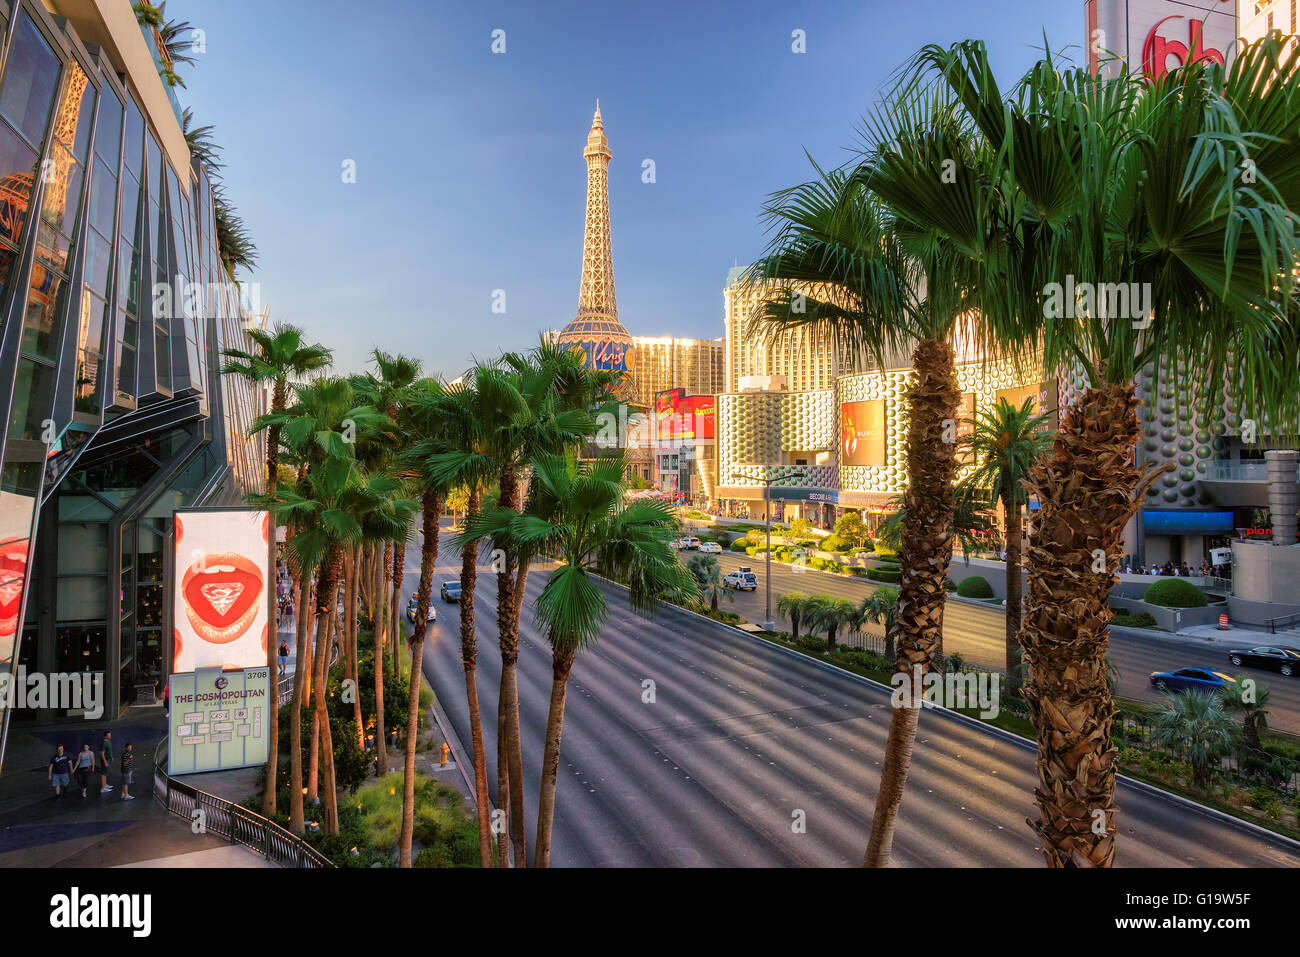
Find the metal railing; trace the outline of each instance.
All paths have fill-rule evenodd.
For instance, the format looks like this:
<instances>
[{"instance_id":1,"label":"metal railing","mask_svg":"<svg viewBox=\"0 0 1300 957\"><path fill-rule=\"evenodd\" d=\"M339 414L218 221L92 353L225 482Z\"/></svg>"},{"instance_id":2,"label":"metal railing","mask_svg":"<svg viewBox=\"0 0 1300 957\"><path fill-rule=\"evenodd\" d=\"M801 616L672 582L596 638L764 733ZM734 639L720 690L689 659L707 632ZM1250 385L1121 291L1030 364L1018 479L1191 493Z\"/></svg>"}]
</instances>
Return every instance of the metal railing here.
<instances>
[{"instance_id":1,"label":"metal railing","mask_svg":"<svg viewBox=\"0 0 1300 957\"><path fill-rule=\"evenodd\" d=\"M1219 461L1207 463L1205 479L1215 481L1242 481L1263 482L1268 480L1267 463L1261 460L1250 460L1237 462Z\"/></svg>"},{"instance_id":2,"label":"metal railing","mask_svg":"<svg viewBox=\"0 0 1300 957\"><path fill-rule=\"evenodd\" d=\"M332 868L335 864L306 842L273 822L231 802L171 778L166 771L166 740L160 744L154 759L154 798L166 811L192 822L196 808L201 810L204 831L228 838L231 844L240 844L285 868Z\"/></svg>"},{"instance_id":3,"label":"metal railing","mask_svg":"<svg viewBox=\"0 0 1300 957\"><path fill-rule=\"evenodd\" d=\"M1279 628L1286 629L1293 625L1300 624L1300 612L1294 614L1268 619L1265 623L1268 627L1270 633L1276 634Z\"/></svg>"}]
</instances>

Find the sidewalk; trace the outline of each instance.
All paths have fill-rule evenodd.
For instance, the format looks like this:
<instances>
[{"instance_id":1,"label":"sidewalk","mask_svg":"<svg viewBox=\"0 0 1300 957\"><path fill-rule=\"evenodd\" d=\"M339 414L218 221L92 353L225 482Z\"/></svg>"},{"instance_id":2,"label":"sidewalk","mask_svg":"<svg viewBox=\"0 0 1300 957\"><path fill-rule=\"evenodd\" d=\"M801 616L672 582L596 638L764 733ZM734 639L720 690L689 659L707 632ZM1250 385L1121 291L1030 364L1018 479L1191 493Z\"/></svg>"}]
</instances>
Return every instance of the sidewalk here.
<instances>
[{"instance_id":1,"label":"sidewalk","mask_svg":"<svg viewBox=\"0 0 1300 957\"><path fill-rule=\"evenodd\" d=\"M190 823L163 810L152 797L154 752L167 735L167 718L161 701L154 705L131 706L119 719L91 722L75 719L60 725L11 724L3 771L0 775L0 867L275 867L257 854L216 835L192 833ZM113 732L114 767L108 781L115 787L111 793L99 793L98 774L93 775L84 799L74 781L57 800L45 772L58 743L74 756L86 742L96 751L106 729ZM257 767L185 776L183 781L232 801L240 801L256 791ZM131 802L121 800L119 759L126 742L132 742L135 759ZM280 637L288 637L293 648L292 634L281 630ZM294 659L291 655L288 673L293 674Z\"/></svg>"}]
</instances>

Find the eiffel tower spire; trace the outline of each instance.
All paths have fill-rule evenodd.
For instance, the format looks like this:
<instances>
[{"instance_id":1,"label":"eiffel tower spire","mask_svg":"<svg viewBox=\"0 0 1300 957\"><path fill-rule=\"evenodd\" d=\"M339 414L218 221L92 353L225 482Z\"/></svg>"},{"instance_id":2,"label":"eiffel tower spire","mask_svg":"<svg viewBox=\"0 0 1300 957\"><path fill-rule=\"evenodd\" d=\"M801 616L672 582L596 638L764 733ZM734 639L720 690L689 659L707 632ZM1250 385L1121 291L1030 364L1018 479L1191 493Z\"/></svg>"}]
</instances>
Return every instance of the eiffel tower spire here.
<instances>
[{"instance_id":1,"label":"eiffel tower spire","mask_svg":"<svg viewBox=\"0 0 1300 957\"><path fill-rule=\"evenodd\" d=\"M629 371L633 368L632 339L619 320L614 280L609 206L608 169L612 157L598 102L583 155L587 163L587 190L583 253L577 316L562 330L558 341L581 346L586 353L588 365L595 368Z\"/></svg>"}]
</instances>

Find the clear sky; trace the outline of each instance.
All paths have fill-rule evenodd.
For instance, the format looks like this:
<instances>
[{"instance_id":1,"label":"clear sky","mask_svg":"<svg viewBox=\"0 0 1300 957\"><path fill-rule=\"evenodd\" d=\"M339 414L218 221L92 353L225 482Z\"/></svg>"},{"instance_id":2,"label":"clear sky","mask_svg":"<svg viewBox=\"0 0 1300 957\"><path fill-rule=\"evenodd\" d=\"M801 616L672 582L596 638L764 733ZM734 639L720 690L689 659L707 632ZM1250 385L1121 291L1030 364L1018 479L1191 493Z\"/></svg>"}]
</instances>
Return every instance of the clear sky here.
<instances>
[{"instance_id":1,"label":"clear sky","mask_svg":"<svg viewBox=\"0 0 1300 957\"><path fill-rule=\"evenodd\" d=\"M633 335L721 336L723 284L728 267L757 257L766 242L758 214L768 193L809 178L805 148L824 165L839 165L856 142L855 127L895 70L923 44L985 39L1004 83L1021 75L1046 41L1079 57L1085 33L1083 0L859 0L855 2L492 2L405 0L376 4L323 0L168 0L167 15L205 29L206 51L180 72L188 87L177 92L224 147L228 190L261 251L254 279L275 320L293 321L335 351L337 372L359 371L374 347L419 357L429 372L457 376L473 359L532 344L540 330L562 327L576 311L585 200L584 144L598 97L613 154L610 183L615 271L621 319ZM492 313L493 292L505 291L506 314ZM505 30L505 53L491 52L495 29ZM805 31L806 53L791 51L795 29ZM655 161L655 183L641 181L645 159ZM356 183L343 182L344 163L355 161Z\"/></svg>"}]
</instances>

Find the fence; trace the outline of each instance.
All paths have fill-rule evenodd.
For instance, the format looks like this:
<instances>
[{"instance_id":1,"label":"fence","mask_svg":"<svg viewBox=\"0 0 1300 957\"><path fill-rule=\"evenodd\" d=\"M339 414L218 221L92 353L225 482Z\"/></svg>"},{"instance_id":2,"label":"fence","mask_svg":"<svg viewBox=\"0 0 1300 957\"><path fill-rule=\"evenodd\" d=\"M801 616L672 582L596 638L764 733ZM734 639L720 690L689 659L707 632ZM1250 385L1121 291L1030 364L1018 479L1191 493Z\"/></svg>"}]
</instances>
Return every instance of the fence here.
<instances>
[{"instance_id":1,"label":"fence","mask_svg":"<svg viewBox=\"0 0 1300 957\"><path fill-rule=\"evenodd\" d=\"M230 843L242 845L285 868L329 868L334 866L330 860L303 840L273 822L231 802L173 779L166 772L166 741L160 744L154 760L154 798L166 811L193 822L195 808L201 811L205 831L229 839Z\"/></svg>"}]
</instances>

